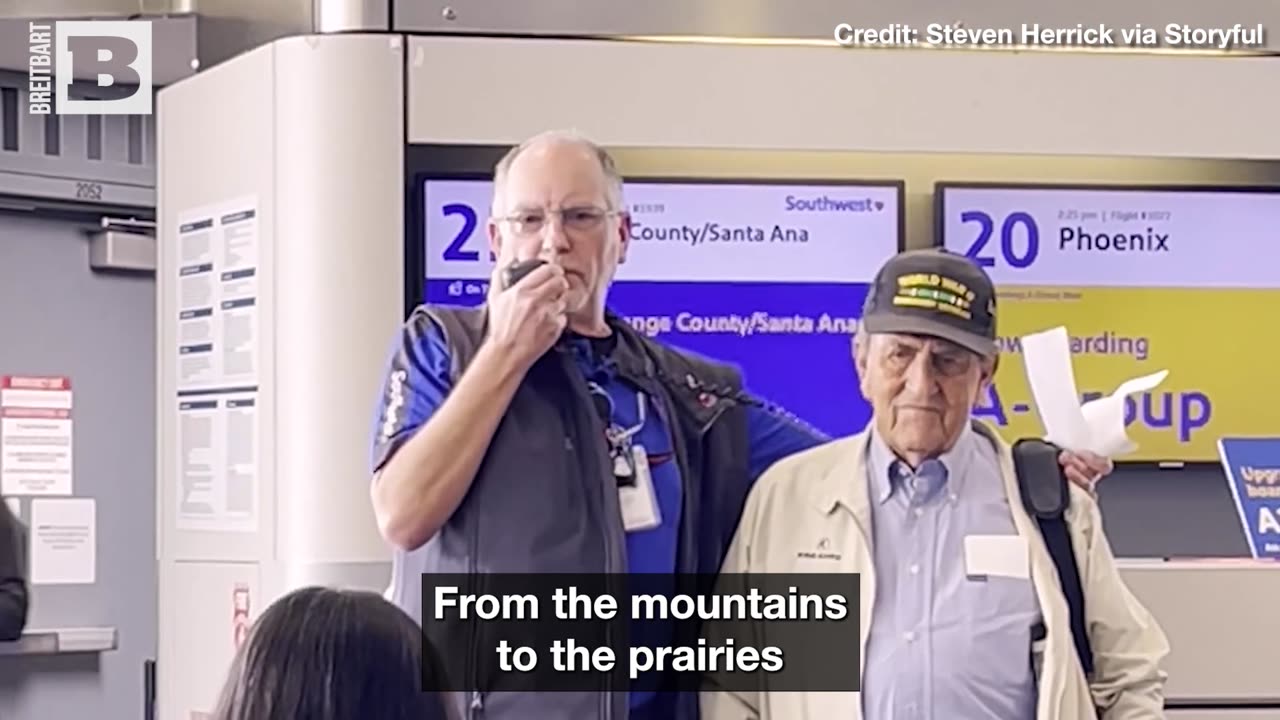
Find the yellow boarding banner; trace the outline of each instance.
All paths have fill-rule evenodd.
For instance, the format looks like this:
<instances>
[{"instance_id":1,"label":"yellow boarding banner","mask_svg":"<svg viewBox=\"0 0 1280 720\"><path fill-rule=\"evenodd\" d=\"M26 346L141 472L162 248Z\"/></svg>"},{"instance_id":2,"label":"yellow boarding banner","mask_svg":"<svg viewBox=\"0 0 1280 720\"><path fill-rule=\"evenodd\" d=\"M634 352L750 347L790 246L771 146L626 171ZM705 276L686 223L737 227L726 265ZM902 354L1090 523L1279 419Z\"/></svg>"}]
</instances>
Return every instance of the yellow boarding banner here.
<instances>
[{"instance_id":1,"label":"yellow boarding banner","mask_svg":"<svg viewBox=\"0 0 1280 720\"><path fill-rule=\"evenodd\" d=\"M1150 392L1131 396L1125 406L1129 436L1139 448L1119 461L1218 461L1217 440L1225 436L1273 436L1280 431L1280 335L1274 315L1280 308L1280 290L1008 287L999 291L997 322L1002 359L993 388L974 414L995 424L1007 440L1043 436L1021 357L1019 337L1064 325L1070 335L1077 389L1084 399L1111 394L1123 380L1165 369L1170 373L1162 385Z\"/></svg>"}]
</instances>

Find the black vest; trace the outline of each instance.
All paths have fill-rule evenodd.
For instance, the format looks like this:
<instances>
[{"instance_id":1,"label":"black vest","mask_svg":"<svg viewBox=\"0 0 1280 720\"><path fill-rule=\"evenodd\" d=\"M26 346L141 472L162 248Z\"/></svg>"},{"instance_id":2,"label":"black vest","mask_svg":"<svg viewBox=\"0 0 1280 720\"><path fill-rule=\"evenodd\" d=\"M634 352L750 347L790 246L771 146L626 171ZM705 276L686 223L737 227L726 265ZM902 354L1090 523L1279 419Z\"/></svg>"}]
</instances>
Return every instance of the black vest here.
<instances>
[{"instance_id":1,"label":"black vest","mask_svg":"<svg viewBox=\"0 0 1280 720\"><path fill-rule=\"evenodd\" d=\"M415 551L397 554L393 592L397 603L417 617L421 607L420 573L462 573L470 575L468 592L484 592L484 575L496 573L625 574L625 537L612 468L603 437L603 427L570 349L559 345L534 364L517 391L459 508L432 539ZM740 374L730 366L667 347L642 335L618 317L608 317L617 340L611 357L620 377L648 393L666 421L683 487L683 511L679 527L677 573L718 573L749 491L747 423ZM628 710L626 693L506 693L496 687L468 696L463 717L508 720L532 718L626 719ZM459 380L484 340L487 318L485 308L419 307L408 323L434 323L444 330L451 356L453 381ZM447 651L473 642L475 650L492 645L479 638L462 639L455 636L435 638ZM697 718L696 696L687 696L674 720Z\"/></svg>"}]
</instances>

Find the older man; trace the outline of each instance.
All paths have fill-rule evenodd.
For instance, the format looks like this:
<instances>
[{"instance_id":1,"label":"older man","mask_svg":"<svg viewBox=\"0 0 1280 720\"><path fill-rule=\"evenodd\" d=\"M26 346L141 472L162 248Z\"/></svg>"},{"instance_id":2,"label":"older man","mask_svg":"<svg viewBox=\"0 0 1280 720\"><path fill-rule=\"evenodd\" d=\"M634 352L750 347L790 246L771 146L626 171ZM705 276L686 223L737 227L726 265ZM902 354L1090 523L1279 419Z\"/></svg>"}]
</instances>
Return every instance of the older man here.
<instances>
[{"instance_id":1,"label":"older man","mask_svg":"<svg viewBox=\"0 0 1280 720\"><path fill-rule=\"evenodd\" d=\"M716 573L722 562L752 481L775 461L827 439L750 395L735 368L663 345L640 334L606 310L607 291L631 239L620 177L608 152L581 137L548 132L513 148L496 167L489 237L498 261L487 303L478 309L420 306L407 321L388 371L374 443L372 499L379 526L395 552L391 598L417 619L421 613L421 573ZM469 708L486 718L692 718L697 716L697 696L662 692L663 678L645 675L625 693L472 693ZM500 276L514 261L541 259L546 263L505 289ZM1090 482L1109 469L1082 458L1063 458L1081 483Z\"/></svg>"},{"instance_id":2,"label":"older man","mask_svg":"<svg viewBox=\"0 0 1280 720\"><path fill-rule=\"evenodd\" d=\"M1169 650L1160 627L1124 585L1103 532L1098 509L1088 493L1073 488L1068 518L1085 598L1095 674L1087 679L1075 651L1067 607L1051 557L1021 501L1009 446L970 415L996 369L995 291L986 273L966 259L937 249L903 253L882 267L869 294L853 351L863 393L873 405L872 425L861 434L800 453L773 466L754 487L722 572L730 573L841 572L862 574L862 693L748 693L713 691L703 694L704 716L709 720L866 718L870 720L1069 720L1133 720L1163 717L1163 659ZM826 538L831 559L820 562L798 557L795 548L816 546Z\"/></svg>"},{"instance_id":3,"label":"older man","mask_svg":"<svg viewBox=\"0 0 1280 720\"><path fill-rule=\"evenodd\" d=\"M486 305L475 309L422 306L408 319L389 370L374 445L373 505L383 534L396 548L391 599L416 618L420 616L421 573L714 573L721 563L752 479L776 460L826 439L746 393L734 368L671 349L641 335L607 311L605 298L616 268L628 250L629 228L619 175L608 153L583 138L550 132L515 147L497 166L489 234L498 263ZM663 679L648 675L625 692L528 694L476 692L469 698L470 710L485 718L692 718L697 714L697 696L658 693ZM547 262L505 290L500 274L514 262L537 258Z\"/></svg>"}]
</instances>

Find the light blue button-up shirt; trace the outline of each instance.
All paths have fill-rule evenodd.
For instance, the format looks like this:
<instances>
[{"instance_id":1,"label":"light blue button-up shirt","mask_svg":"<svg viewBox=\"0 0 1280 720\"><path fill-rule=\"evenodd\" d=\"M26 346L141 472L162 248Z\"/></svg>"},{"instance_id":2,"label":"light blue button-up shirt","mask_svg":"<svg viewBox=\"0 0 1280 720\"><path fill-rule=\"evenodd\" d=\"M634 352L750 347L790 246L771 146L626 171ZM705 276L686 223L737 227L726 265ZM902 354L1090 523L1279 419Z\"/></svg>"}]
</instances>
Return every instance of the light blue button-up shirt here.
<instances>
[{"instance_id":1,"label":"light blue button-up shirt","mask_svg":"<svg viewBox=\"0 0 1280 720\"><path fill-rule=\"evenodd\" d=\"M966 572L965 537L969 535L1017 535L996 451L990 442L969 427L951 451L913 471L872 431L867 468L872 512L876 595L868 642L863 681L863 710L867 720L1034 720L1037 695L1031 656L1032 631L1042 618L1031 580L1006 577L969 578Z\"/></svg>"}]
</instances>

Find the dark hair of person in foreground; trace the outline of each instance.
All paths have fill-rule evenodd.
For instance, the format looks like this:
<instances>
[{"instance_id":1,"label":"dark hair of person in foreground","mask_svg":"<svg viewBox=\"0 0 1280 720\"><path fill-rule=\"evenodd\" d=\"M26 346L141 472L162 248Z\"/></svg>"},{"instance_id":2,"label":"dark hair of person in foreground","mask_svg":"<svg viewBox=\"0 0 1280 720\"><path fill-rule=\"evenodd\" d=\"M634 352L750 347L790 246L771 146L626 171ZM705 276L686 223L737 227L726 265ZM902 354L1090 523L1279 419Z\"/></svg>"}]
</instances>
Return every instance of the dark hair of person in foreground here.
<instances>
[{"instance_id":1,"label":"dark hair of person in foreground","mask_svg":"<svg viewBox=\"0 0 1280 720\"><path fill-rule=\"evenodd\" d=\"M450 720L442 694L422 691L424 659L430 672L438 675L444 672L439 656L429 644L425 648L419 627L408 615L378 595L367 592L312 587L295 590L273 603L255 620L245 643L236 655L213 717L217 720Z\"/></svg>"},{"instance_id":2,"label":"dark hair of person in foreground","mask_svg":"<svg viewBox=\"0 0 1280 720\"><path fill-rule=\"evenodd\" d=\"M29 605L29 592L27 578L27 562L26 531L20 519L15 516L5 502L0 501L0 641L12 641L20 638L28 619Z\"/></svg>"}]
</instances>

